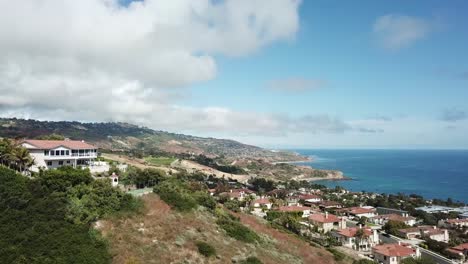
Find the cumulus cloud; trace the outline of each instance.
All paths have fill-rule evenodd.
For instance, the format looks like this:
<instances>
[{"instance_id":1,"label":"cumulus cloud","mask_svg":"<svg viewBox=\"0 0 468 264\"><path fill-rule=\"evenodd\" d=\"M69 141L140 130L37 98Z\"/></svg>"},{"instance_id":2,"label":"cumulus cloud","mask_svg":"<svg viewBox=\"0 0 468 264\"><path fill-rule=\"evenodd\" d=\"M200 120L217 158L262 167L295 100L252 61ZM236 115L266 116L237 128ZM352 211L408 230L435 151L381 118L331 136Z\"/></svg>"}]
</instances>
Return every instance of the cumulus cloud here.
<instances>
[{"instance_id":1,"label":"cumulus cloud","mask_svg":"<svg viewBox=\"0 0 468 264\"><path fill-rule=\"evenodd\" d=\"M456 108L450 108L452 109L447 109L443 110L442 114L441 114L440 118L442 121L451 122L456 122L462 120L464 120L468 118L468 114L464 111Z\"/></svg>"},{"instance_id":2,"label":"cumulus cloud","mask_svg":"<svg viewBox=\"0 0 468 264\"><path fill-rule=\"evenodd\" d=\"M269 131L301 127L302 119L270 114L241 112L219 107L194 108L182 106L179 101L187 86L215 78L217 73L216 56L246 56L274 42L293 39L299 27L298 9L301 0L231 0L221 1L199 0L154 0L136 1L123 5L117 0L27 0L23 1L0 1L0 109L3 115L55 120L68 119L87 121L123 121L147 125L151 127L179 131L238 131L242 133L264 133ZM309 121L309 126L313 123L327 131L334 130L333 126L340 125L337 120L318 119Z\"/></svg>"},{"instance_id":3,"label":"cumulus cloud","mask_svg":"<svg viewBox=\"0 0 468 264\"><path fill-rule=\"evenodd\" d=\"M433 29L432 25L428 20L421 18L403 15L393 14L389 14L377 18L373 26L373 32L379 42L385 49L396 50L410 46L415 42L427 36Z\"/></svg>"},{"instance_id":4,"label":"cumulus cloud","mask_svg":"<svg viewBox=\"0 0 468 264\"><path fill-rule=\"evenodd\" d=\"M299 93L317 89L325 87L327 85L327 81L319 79L294 78L293 78L289 78L285 79L279 79L270 81L267 85L269 89L277 91L295 93Z\"/></svg>"}]
</instances>

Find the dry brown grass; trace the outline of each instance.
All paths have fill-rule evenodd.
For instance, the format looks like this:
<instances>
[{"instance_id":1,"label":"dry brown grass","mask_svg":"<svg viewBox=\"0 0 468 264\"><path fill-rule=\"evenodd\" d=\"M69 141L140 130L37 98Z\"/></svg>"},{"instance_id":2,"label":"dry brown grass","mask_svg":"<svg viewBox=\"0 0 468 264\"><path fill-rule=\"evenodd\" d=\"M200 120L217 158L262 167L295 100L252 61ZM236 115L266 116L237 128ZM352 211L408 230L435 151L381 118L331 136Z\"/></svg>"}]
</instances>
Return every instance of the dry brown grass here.
<instances>
[{"instance_id":1,"label":"dry brown grass","mask_svg":"<svg viewBox=\"0 0 468 264\"><path fill-rule=\"evenodd\" d=\"M117 264L148 263L232 263L232 257L242 259L249 256L257 256L264 263L335 263L331 254L323 249L313 247L293 235L281 232L269 227L251 216L241 215L241 221L254 230L262 237L262 243L248 244L238 241L226 236L222 230L215 224L216 218L206 211L199 210L188 213L180 213L173 210L154 194L143 196L146 207L146 213L129 218L117 218L100 221L99 228L110 243L110 249L114 257L113 262ZM217 257L206 258L199 254L195 245L195 241L204 241L214 246L217 252Z\"/></svg>"}]
</instances>

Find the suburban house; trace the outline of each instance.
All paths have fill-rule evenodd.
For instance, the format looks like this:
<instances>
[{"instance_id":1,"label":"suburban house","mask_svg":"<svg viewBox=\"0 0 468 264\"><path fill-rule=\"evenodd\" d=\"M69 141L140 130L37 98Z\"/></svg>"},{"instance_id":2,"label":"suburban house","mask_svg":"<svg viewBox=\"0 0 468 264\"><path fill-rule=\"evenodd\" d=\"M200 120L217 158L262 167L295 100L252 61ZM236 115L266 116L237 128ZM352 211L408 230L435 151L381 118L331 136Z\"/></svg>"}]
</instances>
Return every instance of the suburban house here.
<instances>
[{"instance_id":1,"label":"suburban house","mask_svg":"<svg viewBox=\"0 0 468 264\"><path fill-rule=\"evenodd\" d=\"M394 221L401 222L409 226L414 226L416 223L416 218L409 216L404 216L397 214L386 214L384 215L378 215L373 217L369 219L371 223L382 225L386 224L389 220Z\"/></svg>"},{"instance_id":2,"label":"suburban house","mask_svg":"<svg viewBox=\"0 0 468 264\"><path fill-rule=\"evenodd\" d=\"M378 214L382 215L395 214L400 215L405 217L409 216L409 215L408 211L391 208L381 207L377 207L376 210Z\"/></svg>"},{"instance_id":3,"label":"suburban house","mask_svg":"<svg viewBox=\"0 0 468 264\"><path fill-rule=\"evenodd\" d=\"M416 258L420 257L420 253L418 248L413 248L409 245L403 244L397 243L399 244L388 244L378 245L372 248L372 252L374 256L374 260L379 263L386 264L399 264L404 259L410 257Z\"/></svg>"},{"instance_id":4,"label":"suburban house","mask_svg":"<svg viewBox=\"0 0 468 264\"><path fill-rule=\"evenodd\" d=\"M254 200L252 203L254 208L262 208L271 209L272 205L272 203L269 198L261 198Z\"/></svg>"},{"instance_id":5,"label":"suburban house","mask_svg":"<svg viewBox=\"0 0 468 264\"><path fill-rule=\"evenodd\" d=\"M307 203L317 203L323 200L322 199L320 196L313 194L303 194L298 196L299 199L305 201Z\"/></svg>"},{"instance_id":6,"label":"suburban house","mask_svg":"<svg viewBox=\"0 0 468 264\"><path fill-rule=\"evenodd\" d=\"M468 243L464 243L454 247L447 249L447 251L451 252L451 253L456 255L459 256L459 260L460 258L462 262L460 263L464 263L464 262L468 257Z\"/></svg>"},{"instance_id":7,"label":"suburban house","mask_svg":"<svg viewBox=\"0 0 468 264\"><path fill-rule=\"evenodd\" d=\"M410 239L427 237L434 240L442 242L448 242L449 240L449 235L448 230L444 229L439 229L435 226L420 226L416 227L403 229L399 229L398 231L400 235L401 236L407 239Z\"/></svg>"},{"instance_id":8,"label":"suburban house","mask_svg":"<svg viewBox=\"0 0 468 264\"><path fill-rule=\"evenodd\" d=\"M357 207L352 207L348 208L344 208L336 210L336 212L339 212L347 216L352 217L362 218L361 217L371 218L375 216L375 208Z\"/></svg>"},{"instance_id":9,"label":"suburban house","mask_svg":"<svg viewBox=\"0 0 468 264\"><path fill-rule=\"evenodd\" d=\"M253 191L246 189L232 189L227 193L225 193L229 196L230 200L232 200L236 199L240 201L243 201L247 196L251 195L255 196L255 194Z\"/></svg>"},{"instance_id":10,"label":"suburban house","mask_svg":"<svg viewBox=\"0 0 468 264\"><path fill-rule=\"evenodd\" d=\"M307 218L310 214L311 212L311 208L310 207L300 206L280 206L277 210L281 212L300 212L303 214L301 215L303 218Z\"/></svg>"},{"instance_id":11,"label":"suburban house","mask_svg":"<svg viewBox=\"0 0 468 264\"><path fill-rule=\"evenodd\" d=\"M89 144L83 141L65 140L24 140L21 144L29 151L32 158L34 159L35 163L30 170L38 172L40 168L47 169L57 168L63 166L70 166L74 167L81 166L88 166L93 160L97 158L97 147Z\"/></svg>"},{"instance_id":12,"label":"suburban house","mask_svg":"<svg viewBox=\"0 0 468 264\"><path fill-rule=\"evenodd\" d=\"M319 203L319 208L323 210L326 209L337 209L342 208L342 204L338 202L332 201L324 200Z\"/></svg>"},{"instance_id":13,"label":"suburban house","mask_svg":"<svg viewBox=\"0 0 468 264\"><path fill-rule=\"evenodd\" d=\"M443 220L439 220L438 225L438 226L450 228L457 228L468 227L468 219L447 219Z\"/></svg>"},{"instance_id":14,"label":"suburban house","mask_svg":"<svg viewBox=\"0 0 468 264\"><path fill-rule=\"evenodd\" d=\"M324 231L322 232L326 233L334 229L341 229L346 228L346 222L344 218L337 217L336 215L330 214L327 211L323 214L317 213L309 215L308 219L310 224L317 227L319 231Z\"/></svg>"},{"instance_id":15,"label":"suburban house","mask_svg":"<svg viewBox=\"0 0 468 264\"><path fill-rule=\"evenodd\" d=\"M379 244L379 238L377 230L373 230L369 228L355 227L350 227L344 229L338 230L333 232L333 236L336 237L339 242L344 246L355 250L362 251L368 251L374 246Z\"/></svg>"}]
</instances>

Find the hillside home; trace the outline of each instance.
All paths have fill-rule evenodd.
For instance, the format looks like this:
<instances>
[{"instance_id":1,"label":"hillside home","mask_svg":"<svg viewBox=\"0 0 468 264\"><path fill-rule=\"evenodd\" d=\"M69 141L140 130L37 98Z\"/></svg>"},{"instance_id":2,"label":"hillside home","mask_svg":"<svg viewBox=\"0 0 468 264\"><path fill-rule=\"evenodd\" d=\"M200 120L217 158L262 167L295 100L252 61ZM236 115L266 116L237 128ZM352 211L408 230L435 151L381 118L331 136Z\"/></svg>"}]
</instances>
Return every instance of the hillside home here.
<instances>
[{"instance_id":1,"label":"hillside home","mask_svg":"<svg viewBox=\"0 0 468 264\"><path fill-rule=\"evenodd\" d=\"M272 203L269 198L261 198L254 200L252 203L254 208L262 208L271 209L272 205Z\"/></svg>"},{"instance_id":2,"label":"hillside home","mask_svg":"<svg viewBox=\"0 0 468 264\"><path fill-rule=\"evenodd\" d=\"M400 236L405 238L407 239L422 238L426 237L437 241L444 242L448 242L449 240L449 235L448 230L444 229L439 229L435 226L420 226L416 227L403 229L399 229L398 231Z\"/></svg>"},{"instance_id":3,"label":"hillside home","mask_svg":"<svg viewBox=\"0 0 468 264\"><path fill-rule=\"evenodd\" d=\"M346 222L344 218L338 217L336 215L330 214L327 212L323 213L325 214L321 214L317 213L309 215L308 219L310 224L317 227L319 231L324 231L322 232L326 233L334 229L341 229L346 228Z\"/></svg>"},{"instance_id":4,"label":"hillside home","mask_svg":"<svg viewBox=\"0 0 468 264\"><path fill-rule=\"evenodd\" d=\"M29 151L32 158L34 159L35 163L30 170L38 172L40 168L47 169L57 168L63 166L70 166L74 167L81 166L88 166L93 160L97 158L97 147L89 144L83 141L63 140L24 140L21 144Z\"/></svg>"},{"instance_id":5,"label":"hillside home","mask_svg":"<svg viewBox=\"0 0 468 264\"><path fill-rule=\"evenodd\" d=\"M463 262L468 259L468 243L464 243L454 247L452 247L446 250L453 254L457 255L461 261L461 263L465 263Z\"/></svg>"},{"instance_id":6,"label":"hillside home","mask_svg":"<svg viewBox=\"0 0 468 264\"><path fill-rule=\"evenodd\" d=\"M377 263L388 264L400 264L402 260L409 257L418 258L420 257L420 253L418 248L413 248L407 244L388 244L378 245L372 248L372 252L374 257L374 259Z\"/></svg>"},{"instance_id":7,"label":"hillside home","mask_svg":"<svg viewBox=\"0 0 468 264\"><path fill-rule=\"evenodd\" d=\"M439 220L438 225L438 226L442 227L451 228L457 228L468 227L468 219L464 218L466 219L451 219Z\"/></svg>"},{"instance_id":8,"label":"hillside home","mask_svg":"<svg viewBox=\"0 0 468 264\"><path fill-rule=\"evenodd\" d=\"M409 215L408 211L391 208L381 207L377 207L376 210L378 214L382 215L386 215L395 214L400 215L404 217L408 217Z\"/></svg>"},{"instance_id":9,"label":"hillside home","mask_svg":"<svg viewBox=\"0 0 468 264\"><path fill-rule=\"evenodd\" d=\"M371 218L375 216L375 208L354 207L353 207L349 207L351 208L344 208L336 210L336 211L341 213L347 216L352 217L362 218L361 217Z\"/></svg>"},{"instance_id":10,"label":"hillside home","mask_svg":"<svg viewBox=\"0 0 468 264\"><path fill-rule=\"evenodd\" d=\"M379 238L377 230L373 230L369 228L355 227L351 227L339 230L333 232L333 236L337 238L337 239L343 246L359 251L369 251L371 248L379 243Z\"/></svg>"},{"instance_id":11,"label":"hillside home","mask_svg":"<svg viewBox=\"0 0 468 264\"><path fill-rule=\"evenodd\" d=\"M300 196L299 194L299 199L305 201L307 203L317 203L323 200L322 199L320 196L313 194L301 194Z\"/></svg>"},{"instance_id":12,"label":"hillside home","mask_svg":"<svg viewBox=\"0 0 468 264\"><path fill-rule=\"evenodd\" d=\"M281 212L300 212L302 213L301 217L306 218L310 215L311 211L311 209L310 207L300 206L280 206L277 210Z\"/></svg>"},{"instance_id":13,"label":"hillside home","mask_svg":"<svg viewBox=\"0 0 468 264\"><path fill-rule=\"evenodd\" d=\"M378 215L373 217L369 219L369 221L375 224L384 225L389 221L394 221L401 222L409 226L414 226L416 223L416 218L409 216L404 216L397 214L386 214L384 215Z\"/></svg>"},{"instance_id":14,"label":"hillside home","mask_svg":"<svg viewBox=\"0 0 468 264\"><path fill-rule=\"evenodd\" d=\"M337 209L342 208L342 204L338 202L332 201L324 200L320 202L318 206L319 206L319 208L323 210L328 209Z\"/></svg>"}]
</instances>

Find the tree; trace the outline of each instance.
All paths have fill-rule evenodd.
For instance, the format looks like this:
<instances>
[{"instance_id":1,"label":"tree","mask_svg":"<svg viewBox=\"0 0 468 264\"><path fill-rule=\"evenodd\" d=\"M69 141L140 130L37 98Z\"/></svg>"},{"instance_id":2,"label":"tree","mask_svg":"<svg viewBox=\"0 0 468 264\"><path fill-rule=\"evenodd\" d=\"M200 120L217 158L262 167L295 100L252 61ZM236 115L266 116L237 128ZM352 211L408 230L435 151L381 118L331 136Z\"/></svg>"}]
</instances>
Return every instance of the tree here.
<instances>
[{"instance_id":1,"label":"tree","mask_svg":"<svg viewBox=\"0 0 468 264\"><path fill-rule=\"evenodd\" d=\"M398 231L399 229L403 229L408 227L405 223L398 221L390 220L385 224L383 228L388 234L397 235L398 235Z\"/></svg>"},{"instance_id":2,"label":"tree","mask_svg":"<svg viewBox=\"0 0 468 264\"><path fill-rule=\"evenodd\" d=\"M24 172L22 171L26 170L31 167L34 163L34 159L30 156L29 152L26 148L22 147L15 147L13 153L13 158L17 168L20 172Z\"/></svg>"},{"instance_id":3,"label":"tree","mask_svg":"<svg viewBox=\"0 0 468 264\"><path fill-rule=\"evenodd\" d=\"M426 257L415 258L409 257L410 258L406 258L401 261L401 264L436 264L436 263L433 259Z\"/></svg>"}]
</instances>

